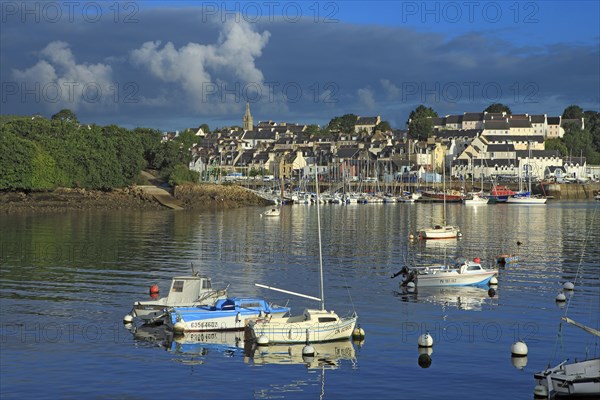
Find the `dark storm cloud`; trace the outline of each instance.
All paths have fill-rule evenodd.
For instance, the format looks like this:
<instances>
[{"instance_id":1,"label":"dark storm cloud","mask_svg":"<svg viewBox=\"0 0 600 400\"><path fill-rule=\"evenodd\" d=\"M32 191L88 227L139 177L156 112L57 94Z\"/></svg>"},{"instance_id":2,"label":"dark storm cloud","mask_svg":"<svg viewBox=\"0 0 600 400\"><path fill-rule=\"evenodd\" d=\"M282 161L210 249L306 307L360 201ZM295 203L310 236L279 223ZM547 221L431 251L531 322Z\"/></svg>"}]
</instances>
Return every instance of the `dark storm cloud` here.
<instances>
[{"instance_id":1,"label":"dark storm cloud","mask_svg":"<svg viewBox=\"0 0 600 400\"><path fill-rule=\"evenodd\" d=\"M242 20L222 24L193 9L139 9L127 23L122 12L118 21L110 14L94 23L81 19L56 23L34 22L8 18L2 25L2 112L25 114L40 112L48 115L65 106L76 110L82 121L175 129L207 122L213 126L228 122L239 123L247 97L252 102L254 118L323 124L333 116L351 112L361 115L379 115L401 128L410 110L424 102L442 114L480 111L493 102L503 102L517 112L558 114L571 103L597 109L599 101L599 47L562 43L549 46L516 46L484 32L474 32L447 40L440 34L418 32L411 29L338 23L291 22L282 20L252 24ZM93 98L93 90L81 101L68 102L64 93L58 102L49 85L70 86L71 90L92 82L103 92L100 100ZM31 93L34 81L48 88L48 93Z\"/></svg>"}]
</instances>

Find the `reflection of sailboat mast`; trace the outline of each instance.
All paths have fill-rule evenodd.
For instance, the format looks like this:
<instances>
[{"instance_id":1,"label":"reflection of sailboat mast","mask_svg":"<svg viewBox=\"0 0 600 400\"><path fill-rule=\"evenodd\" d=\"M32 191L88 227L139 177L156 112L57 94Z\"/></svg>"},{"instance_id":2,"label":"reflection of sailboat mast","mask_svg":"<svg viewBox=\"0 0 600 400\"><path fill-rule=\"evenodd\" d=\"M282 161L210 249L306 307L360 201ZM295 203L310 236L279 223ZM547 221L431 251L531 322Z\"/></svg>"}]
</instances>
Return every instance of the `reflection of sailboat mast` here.
<instances>
[{"instance_id":1,"label":"reflection of sailboat mast","mask_svg":"<svg viewBox=\"0 0 600 400\"><path fill-rule=\"evenodd\" d=\"M325 369L323 364L322 368L321 381L321 385L320 400L322 400L324 397L325 379L324 380Z\"/></svg>"}]
</instances>

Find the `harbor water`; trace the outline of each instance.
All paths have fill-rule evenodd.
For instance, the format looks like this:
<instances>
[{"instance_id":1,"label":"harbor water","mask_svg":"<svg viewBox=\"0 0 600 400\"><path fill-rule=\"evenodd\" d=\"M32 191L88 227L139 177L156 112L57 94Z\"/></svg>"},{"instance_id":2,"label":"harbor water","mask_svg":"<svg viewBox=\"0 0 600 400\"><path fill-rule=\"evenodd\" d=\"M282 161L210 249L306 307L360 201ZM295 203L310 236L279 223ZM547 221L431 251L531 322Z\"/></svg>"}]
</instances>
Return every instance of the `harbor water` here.
<instances>
[{"instance_id":1,"label":"harbor water","mask_svg":"<svg viewBox=\"0 0 600 400\"><path fill-rule=\"evenodd\" d=\"M544 206L491 205L468 207L458 204L448 204L448 222L460 226L464 235L460 240L411 242L408 235L442 217L443 204L321 205L325 306L341 315L356 311L366 336L363 342L332 344L317 348L318 353L312 360L298 356L298 348L245 349L241 334L204 333L173 340L164 330L127 327L121 322L135 301L149 299L148 288L155 283L166 296L172 276L191 274L191 266L212 278L214 286L229 286L231 296L260 296L280 305L289 304L294 314L319 305L309 300L255 287L257 282L318 297L319 290L316 206L284 206L279 217L261 217L262 208L252 207L206 213L174 212L82 211L48 215L30 214L0 215L0 366L0 398L5 399L137 398L302 399L433 399L533 399L534 373L568 358L572 360L600 355L600 348L590 335L574 327L559 325L563 314L597 329L600 302L600 203L587 201L551 202ZM424 264L461 257L481 259L483 267L495 267L495 256L504 253L517 254L519 263L498 269L498 287L430 288L409 292L398 287L398 279L389 279L406 262ZM523 339L530 350L526 358L511 358L511 344ZM554 300L567 280L576 283L567 305ZM435 341L431 350L418 350L417 338L428 331Z\"/></svg>"}]
</instances>

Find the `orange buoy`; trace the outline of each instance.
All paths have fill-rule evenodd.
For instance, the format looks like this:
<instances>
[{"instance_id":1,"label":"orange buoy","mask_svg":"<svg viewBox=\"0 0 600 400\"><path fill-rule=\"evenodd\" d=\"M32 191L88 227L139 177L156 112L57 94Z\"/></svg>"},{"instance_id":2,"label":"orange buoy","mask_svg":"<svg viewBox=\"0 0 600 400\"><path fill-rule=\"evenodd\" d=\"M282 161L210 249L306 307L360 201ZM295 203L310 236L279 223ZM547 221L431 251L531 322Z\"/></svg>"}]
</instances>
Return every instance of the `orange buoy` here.
<instances>
[{"instance_id":1,"label":"orange buoy","mask_svg":"<svg viewBox=\"0 0 600 400\"><path fill-rule=\"evenodd\" d=\"M476 257L472 260L476 263L480 263L481 261L482 260L478 257Z\"/></svg>"},{"instance_id":2,"label":"orange buoy","mask_svg":"<svg viewBox=\"0 0 600 400\"><path fill-rule=\"evenodd\" d=\"M150 286L149 293L152 294L158 294L159 292L159 288L157 284L153 284L155 285Z\"/></svg>"}]
</instances>

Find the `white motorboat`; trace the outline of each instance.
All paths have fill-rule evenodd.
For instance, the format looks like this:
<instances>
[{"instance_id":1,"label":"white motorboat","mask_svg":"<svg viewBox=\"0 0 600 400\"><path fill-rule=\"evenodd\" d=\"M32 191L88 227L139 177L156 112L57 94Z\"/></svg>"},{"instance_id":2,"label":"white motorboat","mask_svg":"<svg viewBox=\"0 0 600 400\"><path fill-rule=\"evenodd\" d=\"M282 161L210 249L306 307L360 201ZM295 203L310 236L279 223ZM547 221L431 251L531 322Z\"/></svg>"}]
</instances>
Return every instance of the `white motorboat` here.
<instances>
[{"instance_id":1,"label":"white motorboat","mask_svg":"<svg viewBox=\"0 0 600 400\"><path fill-rule=\"evenodd\" d=\"M254 341L266 341L270 343L313 343L349 339L352 335L358 317L355 312L345 317L339 317L337 313L325 310L324 301L322 252L320 222L320 208L317 207L317 221L319 252L320 290L320 298L258 284L256 286L278 291L319 301L321 305L320 309L306 309L301 315L280 317L272 316L257 319L249 322L246 328L246 339ZM319 200L318 180L316 175L316 196Z\"/></svg>"},{"instance_id":2,"label":"white motorboat","mask_svg":"<svg viewBox=\"0 0 600 400\"><path fill-rule=\"evenodd\" d=\"M468 198L463 199L463 204L468 205L484 205L488 204L489 198L485 198L480 195L480 193L471 193L466 197Z\"/></svg>"},{"instance_id":3,"label":"white motorboat","mask_svg":"<svg viewBox=\"0 0 600 400\"><path fill-rule=\"evenodd\" d=\"M134 303L130 316L139 319L144 323L162 323L168 313L168 308L178 306L191 306L212 305L220 299L226 298L227 294L227 287L216 290L212 287L211 279L207 276L194 273L194 275L188 276L179 276L172 278L170 289L167 296L158 299L143 301L138 301Z\"/></svg>"},{"instance_id":4,"label":"white motorboat","mask_svg":"<svg viewBox=\"0 0 600 400\"><path fill-rule=\"evenodd\" d=\"M270 209L261 214L261 216L270 217L276 217L280 216L280 208L278 207L274 207Z\"/></svg>"},{"instance_id":5,"label":"white motorboat","mask_svg":"<svg viewBox=\"0 0 600 400\"><path fill-rule=\"evenodd\" d=\"M482 285L487 283L493 276L497 274L496 270L483 269L479 261L476 259L472 261L460 260L453 266L441 264L428 266L410 267L406 265L392 277L400 276L401 279L400 286L405 286L412 282L418 287L443 286L453 286Z\"/></svg>"}]
</instances>

